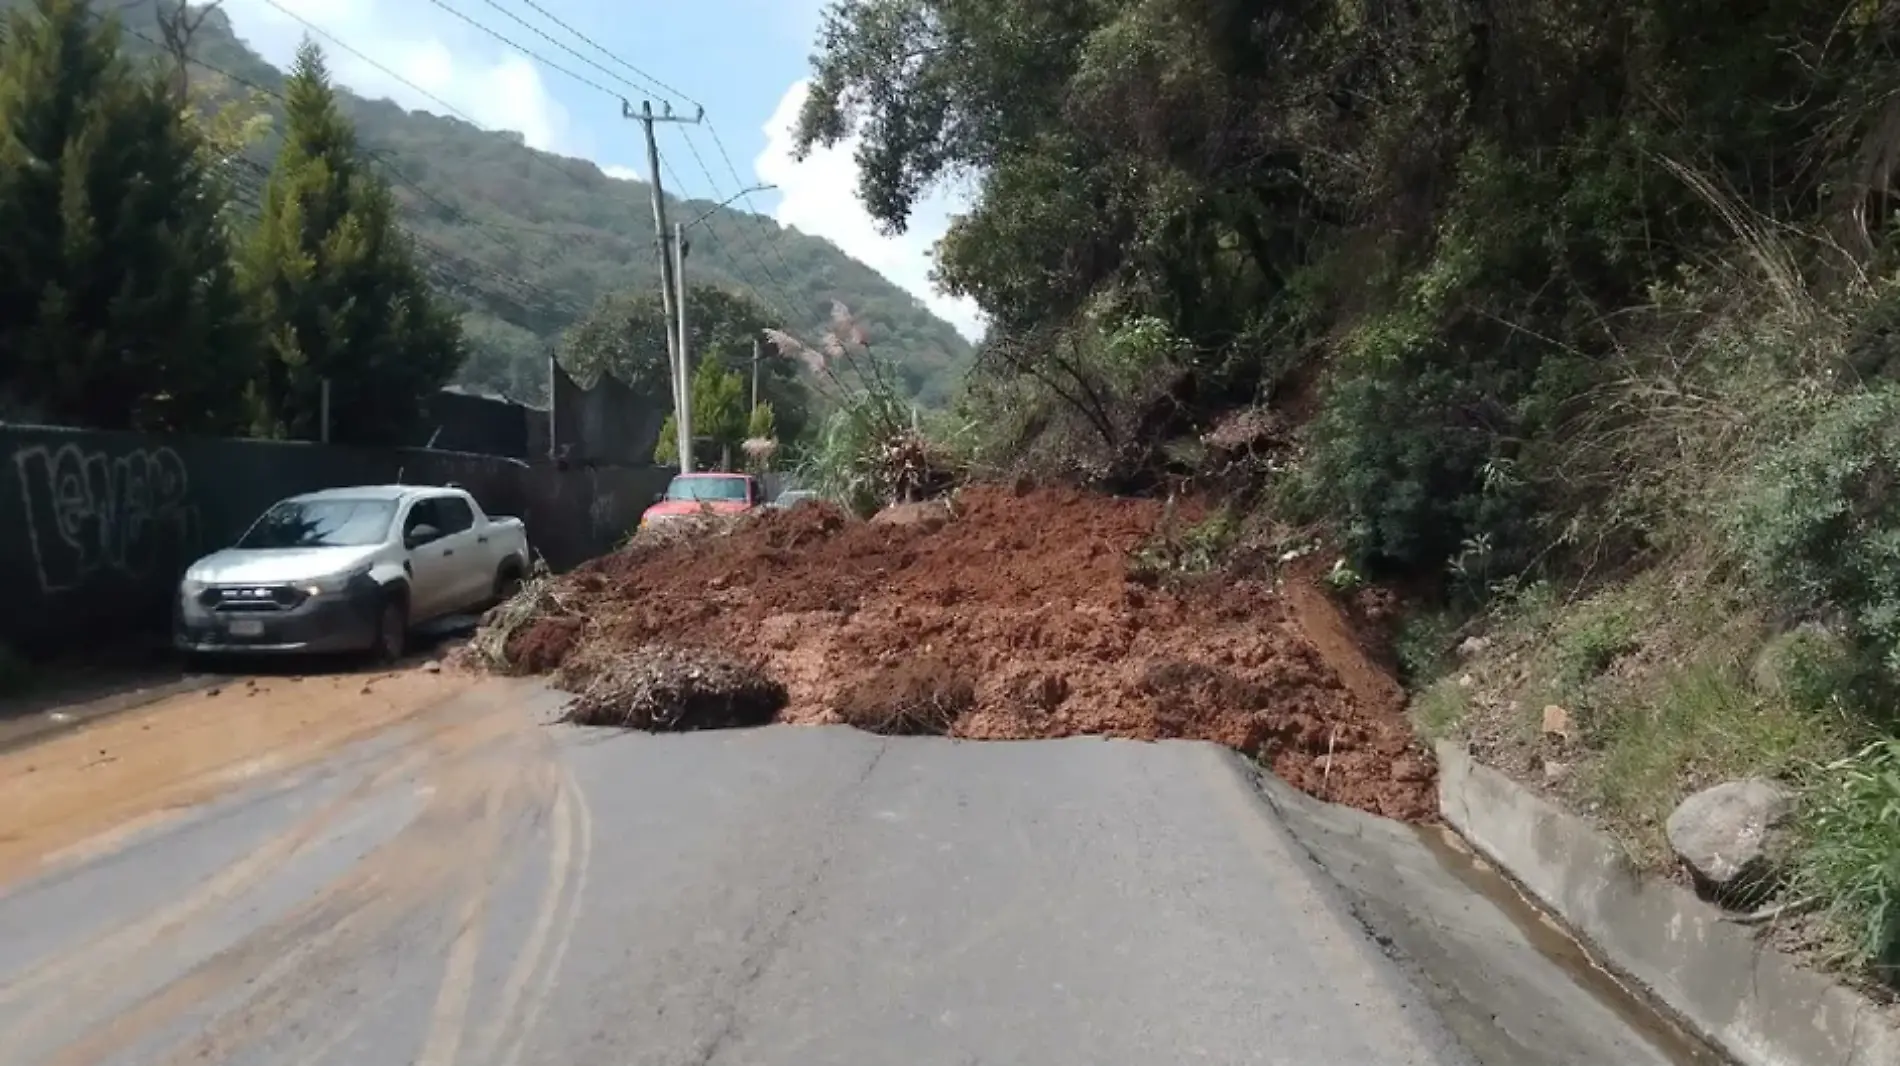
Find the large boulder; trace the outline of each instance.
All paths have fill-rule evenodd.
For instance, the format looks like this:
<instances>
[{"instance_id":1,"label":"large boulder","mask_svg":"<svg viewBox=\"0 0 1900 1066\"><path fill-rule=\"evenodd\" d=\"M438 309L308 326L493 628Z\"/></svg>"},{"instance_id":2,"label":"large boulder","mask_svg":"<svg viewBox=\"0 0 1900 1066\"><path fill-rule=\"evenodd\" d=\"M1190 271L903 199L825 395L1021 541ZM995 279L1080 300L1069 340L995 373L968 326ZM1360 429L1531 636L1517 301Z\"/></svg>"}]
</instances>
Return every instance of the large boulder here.
<instances>
[{"instance_id":1,"label":"large boulder","mask_svg":"<svg viewBox=\"0 0 1900 1066\"><path fill-rule=\"evenodd\" d=\"M1766 779L1754 778L1723 783L1693 794L1678 806L1666 822L1667 836L1673 850L1694 875L1700 887L1719 902L1732 906L1748 906L1773 890L1787 842L1787 828L1795 810L1795 796L1780 784Z\"/></svg>"}]
</instances>

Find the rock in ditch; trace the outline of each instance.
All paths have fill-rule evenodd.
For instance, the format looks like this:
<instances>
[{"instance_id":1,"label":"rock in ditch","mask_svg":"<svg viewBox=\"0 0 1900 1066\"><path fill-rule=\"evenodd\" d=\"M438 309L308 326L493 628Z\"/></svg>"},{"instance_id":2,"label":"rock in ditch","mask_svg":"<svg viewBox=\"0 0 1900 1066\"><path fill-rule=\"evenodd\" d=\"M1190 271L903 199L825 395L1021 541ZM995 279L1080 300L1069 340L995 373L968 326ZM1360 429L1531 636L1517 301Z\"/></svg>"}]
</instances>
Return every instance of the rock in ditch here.
<instances>
[{"instance_id":1,"label":"rock in ditch","mask_svg":"<svg viewBox=\"0 0 1900 1066\"><path fill-rule=\"evenodd\" d=\"M1696 793L1682 802L1666 821L1666 833L1672 848L1693 874L1701 888L1719 902L1733 906L1747 905L1772 891L1787 838L1786 829L1795 809L1795 796L1777 782L1756 778L1727 782Z\"/></svg>"},{"instance_id":2,"label":"rock in ditch","mask_svg":"<svg viewBox=\"0 0 1900 1066\"><path fill-rule=\"evenodd\" d=\"M622 652L594 672L569 709L565 720L582 725L616 726L651 731L680 731L753 726L771 723L789 699L783 684L750 663L708 650L649 645Z\"/></svg>"}]
</instances>

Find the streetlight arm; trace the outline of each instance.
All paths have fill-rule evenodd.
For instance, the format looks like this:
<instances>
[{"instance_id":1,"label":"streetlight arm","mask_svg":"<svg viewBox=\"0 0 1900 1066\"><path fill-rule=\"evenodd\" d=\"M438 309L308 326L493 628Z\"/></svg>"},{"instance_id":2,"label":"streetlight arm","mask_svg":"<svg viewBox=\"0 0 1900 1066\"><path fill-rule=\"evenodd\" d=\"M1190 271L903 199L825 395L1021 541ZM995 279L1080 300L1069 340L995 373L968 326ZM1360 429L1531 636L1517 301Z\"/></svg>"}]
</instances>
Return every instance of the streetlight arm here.
<instances>
[{"instance_id":1,"label":"streetlight arm","mask_svg":"<svg viewBox=\"0 0 1900 1066\"><path fill-rule=\"evenodd\" d=\"M748 187L739 191L713 207L692 221L686 224L687 227L695 226L703 222L719 211L725 208L735 201L756 192L777 190L777 185L766 183Z\"/></svg>"}]
</instances>

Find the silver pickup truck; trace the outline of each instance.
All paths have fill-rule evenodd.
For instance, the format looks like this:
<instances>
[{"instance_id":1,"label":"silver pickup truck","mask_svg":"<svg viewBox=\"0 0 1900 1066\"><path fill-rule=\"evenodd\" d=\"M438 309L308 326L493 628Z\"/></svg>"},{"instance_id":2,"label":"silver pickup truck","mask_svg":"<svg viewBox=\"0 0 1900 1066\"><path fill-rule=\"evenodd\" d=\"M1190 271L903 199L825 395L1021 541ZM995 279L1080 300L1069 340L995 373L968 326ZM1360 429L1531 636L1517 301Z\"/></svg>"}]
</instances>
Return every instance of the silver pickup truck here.
<instances>
[{"instance_id":1,"label":"silver pickup truck","mask_svg":"<svg viewBox=\"0 0 1900 1066\"><path fill-rule=\"evenodd\" d=\"M490 518L467 492L453 488L395 485L331 489L288 498L270 507L232 547L206 556L189 566L178 589L174 613L175 645L185 653L370 651L387 660L401 657L413 626L444 616L481 609L512 594L528 572L530 558L524 525L518 518Z\"/></svg>"}]
</instances>

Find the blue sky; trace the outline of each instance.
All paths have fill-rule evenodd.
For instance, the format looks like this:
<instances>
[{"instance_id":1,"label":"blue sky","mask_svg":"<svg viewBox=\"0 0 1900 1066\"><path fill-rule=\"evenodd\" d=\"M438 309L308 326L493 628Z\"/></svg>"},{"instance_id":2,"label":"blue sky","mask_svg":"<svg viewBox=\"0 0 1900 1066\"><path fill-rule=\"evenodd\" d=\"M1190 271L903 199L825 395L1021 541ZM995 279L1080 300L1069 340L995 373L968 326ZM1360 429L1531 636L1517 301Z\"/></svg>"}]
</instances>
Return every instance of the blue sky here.
<instances>
[{"instance_id":1,"label":"blue sky","mask_svg":"<svg viewBox=\"0 0 1900 1066\"><path fill-rule=\"evenodd\" d=\"M956 206L948 194L926 204L902 238L881 237L854 198L855 170L848 145L793 162L787 129L801 103L822 0L224 0L238 33L269 61L284 67L305 31L300 16L375 62L364 62L325 42L335 80L364 95L389 98L412 109L440 112L445 109L377 68L389 68L488 128L518 131L534 147L595 161L611 174L645 177L644 147L637 125L622 118L615 93L634 102L671 100L685 114L698 102L730 159L730 170L707 127L661 127L662 181L675 194L722 201L750 184L770 183L778 190L752 194L750 205L785 225L827 238L915 294L973 339L982 327L973 305L937 294L928 281L930 251Z\"/></svg>"}]
</instances>

